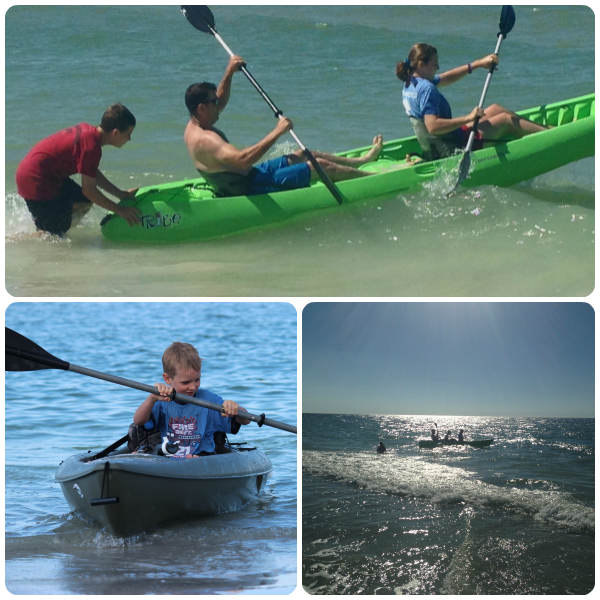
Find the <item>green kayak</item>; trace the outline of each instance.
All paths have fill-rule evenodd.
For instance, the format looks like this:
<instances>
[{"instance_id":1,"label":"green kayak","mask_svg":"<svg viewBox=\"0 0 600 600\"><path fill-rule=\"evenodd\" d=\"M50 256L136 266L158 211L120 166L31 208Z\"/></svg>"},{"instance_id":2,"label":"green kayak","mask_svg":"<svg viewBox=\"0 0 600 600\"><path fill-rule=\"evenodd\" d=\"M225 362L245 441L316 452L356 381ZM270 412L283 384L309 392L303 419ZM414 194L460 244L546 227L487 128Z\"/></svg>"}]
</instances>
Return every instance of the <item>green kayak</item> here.
<instances>
[{"instance_id":1,"label":"green kayak","mask_svg":"<svg viewBox=\"0 0 600 600\"><path fill-rule=\"evenodd\" d=\"M126 202L137 207L142 211L142 225L131 228L119 217L110 214L102 223L103 236L110 241L149 243L174 243L209 240L283 222L303 214L339 207L325 186L320 181L309 188L250 197L216 198L202 178L140 189L136 200ZM463 185L469 187L488 185L507 187L533 178L569 163L595 155L595 93L581 97L527 110L519 113L531 120L555 128L518 140L500 143L472 154L473 171ZM375 174L372 176L339 183L338 187L346 203L394 195L438 178L450 181L449 190L456 179L460 156L406 166L407 154L418 154L420 150L416 138L412 137L386 143L379 160L362 168ZM347 156L360 156L368 152L369 147L342 153Z\"/></svg>"},{"instance_id":2,"label":"green kayak","mask_svg":"<svg viewBox=\"0 0 600 600\"><path fill-rule=\"evenodd\" d=\"M469 445L469 446L478 448L490 446L494 440L492 439L488 439L486 440L478 440L459 442L453 442L445 443L441 441L436 442L432 440L419 440L418 444L420 448L430 448L446 446Z\"/></svg>"}]
</instances>

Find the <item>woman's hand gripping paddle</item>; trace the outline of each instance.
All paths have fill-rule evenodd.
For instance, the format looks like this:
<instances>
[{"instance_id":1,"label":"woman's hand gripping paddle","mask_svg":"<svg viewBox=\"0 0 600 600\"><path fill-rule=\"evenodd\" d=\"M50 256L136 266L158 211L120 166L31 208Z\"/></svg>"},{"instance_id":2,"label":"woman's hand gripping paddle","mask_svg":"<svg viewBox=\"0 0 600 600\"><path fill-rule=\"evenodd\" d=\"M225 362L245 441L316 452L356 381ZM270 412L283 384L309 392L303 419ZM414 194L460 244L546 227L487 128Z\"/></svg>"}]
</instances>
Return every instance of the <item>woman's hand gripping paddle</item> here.
<instances>
[{"instance_id":1,"label":"woman's hand gripping paddle","mask_svg":"<svg viewBox=\"0 0 600 600\"><path fill-rule=\"evenodd\" d=\"M467 178L469 174L471 166L471 153L475 139L480 119L476 118L459 169L458 179L451 193L455 192ZM512 30L516 22L516 15L512 6L503 6L500 23L500 31L498 35L498 42L494 53L498 56L503 41ZM494 73L496 69L496 65L492 65L487 76L485 84L479 105L479 108L483 108L491 82Z\"/></svg>"}]
</instances>

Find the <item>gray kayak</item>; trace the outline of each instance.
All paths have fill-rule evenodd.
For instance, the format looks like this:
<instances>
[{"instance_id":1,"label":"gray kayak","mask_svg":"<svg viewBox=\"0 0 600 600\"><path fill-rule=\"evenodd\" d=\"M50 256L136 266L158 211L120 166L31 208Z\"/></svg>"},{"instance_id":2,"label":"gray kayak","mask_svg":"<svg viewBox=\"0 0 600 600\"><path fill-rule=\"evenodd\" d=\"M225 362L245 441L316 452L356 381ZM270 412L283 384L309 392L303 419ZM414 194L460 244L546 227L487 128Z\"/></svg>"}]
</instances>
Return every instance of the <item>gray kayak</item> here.
<instances>
[{"instance_id":1,"label":"gray kayak","mask_svg":"<svg viewBox=\"0 0 600 600\"><path fill-rule=\"evenodd\" d=\"M55 475L55 481L60 484L65 497L72 510L86 515L115 535L128 536L179 520L208 516L240 510L264 491L273 469L270 459L261 450L233 450L229 453L184 460L154 455L132 454L118 451L103 458L89 462L90 454L74 455L62 462Z\"/></svg>"},{"instance_id":2,"label":"gray kayak","mask_svg":"<svg viewBox=\"0 0 600 600\"><path fill-rule=\"evenodd\" d=\"M419 440L419 448L431 448L445 446L470 445L468 446L480 448L489 446L493 443L494 439L487 439L485 440L478 440L459 442L448 442L440 441L436 442L432 440Z\"/></svg>"}]
</instances>

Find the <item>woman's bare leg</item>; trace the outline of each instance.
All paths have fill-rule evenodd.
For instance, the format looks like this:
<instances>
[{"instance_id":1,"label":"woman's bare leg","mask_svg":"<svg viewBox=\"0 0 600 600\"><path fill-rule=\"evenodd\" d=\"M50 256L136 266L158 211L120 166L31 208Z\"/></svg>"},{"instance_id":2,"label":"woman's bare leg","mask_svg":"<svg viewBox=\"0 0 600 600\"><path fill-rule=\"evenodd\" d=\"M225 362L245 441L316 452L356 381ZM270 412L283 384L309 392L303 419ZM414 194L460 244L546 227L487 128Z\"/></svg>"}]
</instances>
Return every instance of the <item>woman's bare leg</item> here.
<instances>
[{"instance_id":1,"label":"woman's bare leg","mask_svg":"<svg viewBox=\"0 0 600 600\"><path fill-rule=\"evenodd\" d=\"M531 134L547 130L548 128L526 119L507 109L497 104L494 104L485 110L485 116L479 124L479 130L484 139L494 140L512 136L512 137L521 138Z\"/></svg>"},{"instance_id":2,"label":"woman's bare leg","mask_svg":"<svg viewBox=\"0 0 600 600\"><path fill-rule=\"evenodd\" d=\"M351 158L338 156L317 151L311 152L315 157L334 164L351 167L358 167L375 161L379 156L383 148L383 139L381 135L377 135L373 141L373 147L365 156ZM306 158L301 150L287 156L291 165L306 162Z\"/></svg>"},{"instance_id":3,"label":"woman's bare leg","mask_svg":"<svg viewBox=\"0 0 600 600\"><path fill-rule=\"evenodd\" d=\"M325 172L332 182L339 182L347 180L365 177L373 175L374 173L359 170L349 166L337 164L321 158L316 158L319 164ZM318 180L319 176L312 164L308 163L308 165L311 171L311 182Z\"/></svg>"}]
</instances>

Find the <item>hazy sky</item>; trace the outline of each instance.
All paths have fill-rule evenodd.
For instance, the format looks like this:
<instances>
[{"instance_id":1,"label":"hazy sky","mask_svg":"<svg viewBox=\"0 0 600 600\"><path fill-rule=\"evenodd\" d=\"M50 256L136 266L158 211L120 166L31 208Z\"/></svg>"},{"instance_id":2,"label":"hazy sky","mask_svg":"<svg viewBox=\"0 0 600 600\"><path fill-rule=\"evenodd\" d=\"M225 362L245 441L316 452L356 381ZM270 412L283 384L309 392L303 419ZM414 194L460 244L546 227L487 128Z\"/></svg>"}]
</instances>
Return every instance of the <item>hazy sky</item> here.
<instances>
[{"instance_id":1,"label":"hazy sky","mask_svg":"<svg viewBox=\"0 0 600 600\"><path fill-rule=\"evenodd\" d=\"M427 415L594 417L595 400L594 313L590 305L583 303L316 303L308 305L303 312L303 413Z\"/></svg>"}]
</instances>

